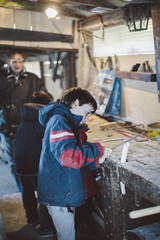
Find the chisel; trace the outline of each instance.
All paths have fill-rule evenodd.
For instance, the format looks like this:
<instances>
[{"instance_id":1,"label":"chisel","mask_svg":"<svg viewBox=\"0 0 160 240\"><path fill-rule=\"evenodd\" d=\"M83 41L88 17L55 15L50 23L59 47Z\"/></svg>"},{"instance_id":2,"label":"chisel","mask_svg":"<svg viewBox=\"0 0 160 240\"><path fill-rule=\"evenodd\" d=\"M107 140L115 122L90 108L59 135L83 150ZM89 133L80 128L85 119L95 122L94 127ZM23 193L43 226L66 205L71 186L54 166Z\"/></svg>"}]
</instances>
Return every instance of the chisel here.
<instances>
[{"instance_id":1,"label":"chisel","mask_svg":"<svg viewBox=\"0 0 160 240\"><path fill-rule=\"evenodd\" d=\"M113 150L126 143L131 141L140 136L141 135L136 135L135 137L131 138L130 139L119 144L112 148L111 149Z\"/></svg>"}]
</instances>

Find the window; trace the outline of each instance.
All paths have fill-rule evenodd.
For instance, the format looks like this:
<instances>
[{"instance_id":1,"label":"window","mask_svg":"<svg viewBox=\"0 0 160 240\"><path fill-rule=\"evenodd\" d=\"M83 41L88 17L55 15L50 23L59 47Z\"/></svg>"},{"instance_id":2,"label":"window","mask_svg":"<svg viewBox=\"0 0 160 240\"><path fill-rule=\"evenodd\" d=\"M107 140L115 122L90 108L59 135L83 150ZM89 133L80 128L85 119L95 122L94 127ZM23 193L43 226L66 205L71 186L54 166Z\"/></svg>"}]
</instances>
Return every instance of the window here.
<instances>
[{"instance_id":1,"label":"window","mask_svg":"<svg viewBox=\"0 0 160 240\"><path fill-rule=\"evenodd\" d=\"M102 40L98 38L94 37L93 39L93 43L94 57L114 56L116 54L117 56L128 55L152 54L154 54L154 45L153 34L152 25L152 21L150 18L148 25L148 29L143 31L131 32L129 32L128 27L125 25L114 26L106 28L105 29L105 40ZM101 31L99 30L95 30L97 31L93 31L93 34L98 36L101 37Z\"/></svg>"}]
</instances>

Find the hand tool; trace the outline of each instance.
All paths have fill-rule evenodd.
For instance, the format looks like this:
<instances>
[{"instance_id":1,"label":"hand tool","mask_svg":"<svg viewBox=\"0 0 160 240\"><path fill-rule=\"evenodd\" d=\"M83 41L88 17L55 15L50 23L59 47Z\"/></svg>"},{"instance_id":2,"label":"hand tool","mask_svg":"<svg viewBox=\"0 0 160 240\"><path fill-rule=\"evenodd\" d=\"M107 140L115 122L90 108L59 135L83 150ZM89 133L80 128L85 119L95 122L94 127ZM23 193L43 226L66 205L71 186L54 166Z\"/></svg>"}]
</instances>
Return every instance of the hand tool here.
<instances>
[{"instance_id":1,"label":"hand tool","mask_svg":"<svg viewBox=\"0 0 160 240\"><path fill-rule=\"evenodd\" d=\"M130 139L119 144L112 148L111 149L113 150L126 143L131 141L140 136L141 135L136 135L136 136Z\"/></svg>"},{"instance_id":2,"label":"hand tool","mask_svg":"<svg viewBox=\"0 0 160 240\"><path fill-rule=\"evenodd\" d=\"M131 137L129 135L124 133L121 131L117 129L112 129L115 131L118 133L119 133L127 137Z\"/></svg>"},{"instance_id":3,"label":"hand tool","mask_svg":"<svg viewBox=\"0 0 160 240\"><path fill-rule=\"evenodd\" d=\"M127 138L121 138L109 139L109 138L106 140L100 141L100 143L108 142L115 141L125 140Z\"/></svg>"}]
</instances>

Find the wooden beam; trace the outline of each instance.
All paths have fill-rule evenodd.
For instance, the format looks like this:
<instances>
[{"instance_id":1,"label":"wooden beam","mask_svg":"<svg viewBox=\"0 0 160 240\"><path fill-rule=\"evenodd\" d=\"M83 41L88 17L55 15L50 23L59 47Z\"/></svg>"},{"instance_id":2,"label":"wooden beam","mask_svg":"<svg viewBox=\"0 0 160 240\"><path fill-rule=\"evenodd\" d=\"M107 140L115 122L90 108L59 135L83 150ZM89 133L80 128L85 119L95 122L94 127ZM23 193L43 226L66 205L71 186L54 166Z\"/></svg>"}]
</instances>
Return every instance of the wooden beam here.
<instances>
[{"instance_id":1,"label":"wooden beam","mask_svg":"<svg viewBox=\"0 0 160 240\"><path fill-rule=\"evenodd\" d=\"M42 47L38 47L24 46L6 45L2 44L1 46L0 44L0 60L7 61L8 57L8 55L9 51L13 49L18 47L19 48L24 52L28 62L29 61L35 60L35 56L40 61L48 61L49 59L49 57L48 57L51 52L74 52L76 55L78 52L78 50L77 49L63 48L56 48L55 46L51 48L45 47L47 48Z\"/></svg>"},{"instance_id":2,"label":"wooden beam","mask_svg":"<svg viewBox=\"0 0 160 240\"><path fill-rule=\"evenodd\" d=\"M154 82L158 81L156 79L156 74L152 73L144 72L126 72L116 71L115 73L115 77L121 78L124 79L124 78L127 79L139 80L147 82Z\"/></svg>"},{"instance_id":3,"label":"wooden beam","mask_svg":"<svg viewBox=\"0 0 160 240\"><path fill-rule=\"evenodd\" d=\"M119 24L123 24L123 14L122 9L120 9L106 13L102 15L103 23L105 28L111 26ZM99 17L97 14L97 16L90 18L83 18L85 19L79 22L81 24L80 27L81 29L90 31L92 30L96 30L100 29L99 22Z\"/></svg>"},{"instance_id":4,"label":"wooden beam","mask_svg":"<svg viewBox=\"0 0 160 240\"><path fill-rule=\"evenodd\" d=\"M118 7L122 7L127 4L125 3L127 2L125 2L118 0L99 0L97 3L97 0L76 0L78 1L74 0L70 0L67 2L71 2L73 4L75 3L76 4L89 5L97 7L103 7L110 8L114 8L114 9Z\"/></svg>"},{"instance_id":5,"label":"wooden beam","mask_svg":"<svg viewBox=\"0 0 160 240\"><path fill-rule=\"evenodd\" d=\"M45 41L49 42L53 41L53 42L57 41L58 42L62 42L73 43L73 37L74 36L70 35L61 34L44 32L34 31L22 30L6 28L0 28L0 40L17 41L29 41L44 42Z\"/></svg>"},{"instance_id":6,"label":"wooden beam","mask_svg":"<svg viewBox=\"0 0 160 240\"><path fill-rule=\"evenodd\" d=\"M156 6L151 9L152 18L153 28L154 41L155 53L156 70L157 74L157 80L158 96L158 100L160 103L160 32L159 28L160 16L160 6Z\"/></svg>"}]
</instances>

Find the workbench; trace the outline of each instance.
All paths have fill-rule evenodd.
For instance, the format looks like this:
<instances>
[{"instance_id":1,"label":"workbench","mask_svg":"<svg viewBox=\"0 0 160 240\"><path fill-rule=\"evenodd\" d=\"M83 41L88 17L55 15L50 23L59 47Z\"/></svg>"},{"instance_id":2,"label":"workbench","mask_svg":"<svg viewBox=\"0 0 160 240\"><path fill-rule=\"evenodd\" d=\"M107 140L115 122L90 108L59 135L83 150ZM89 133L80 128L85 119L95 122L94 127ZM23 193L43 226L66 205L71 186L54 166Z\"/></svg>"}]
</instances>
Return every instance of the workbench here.
<instances>
[{"instance_id":1,"label":"workbench","mask_svg":"<svg viewBox=\"0 0 160 240\"><path fill-rule=\"evenodd\" d=\"M123 240L125 239L130 240L128 237L128 230L147 224L160 220L160 215L158 214L137 219L130 219L129 213L134 210L141 209L157 205L160 205L160 144L156 141L154 141L146 137L142 136L130 142L127 157L127 161L121 164L121 157L124 144L123 145L115 149L109 157L105 161L102 166L102 197L103 205L104 223L106 235L106 239L111 240ZM126 135L130 135L131 137L136 136L137 132L128 132L123 135L115 131L115 127L101 131L99 127L107 121L97 116L93 116L88 123L90 129L88 132L88 140L94 142L99 141L103 141L103 145L107 146L111 148L120 143L129 139ZM126 132L126 129L121 128L121 132ZM123 184L123 192L121 186ZM122 138L124 140L117 140Z\"/></svg>"}]
</instances>

